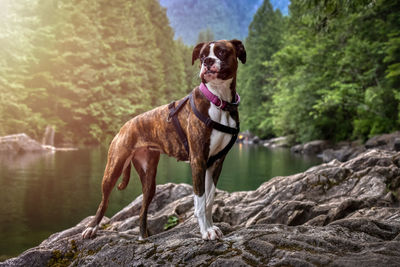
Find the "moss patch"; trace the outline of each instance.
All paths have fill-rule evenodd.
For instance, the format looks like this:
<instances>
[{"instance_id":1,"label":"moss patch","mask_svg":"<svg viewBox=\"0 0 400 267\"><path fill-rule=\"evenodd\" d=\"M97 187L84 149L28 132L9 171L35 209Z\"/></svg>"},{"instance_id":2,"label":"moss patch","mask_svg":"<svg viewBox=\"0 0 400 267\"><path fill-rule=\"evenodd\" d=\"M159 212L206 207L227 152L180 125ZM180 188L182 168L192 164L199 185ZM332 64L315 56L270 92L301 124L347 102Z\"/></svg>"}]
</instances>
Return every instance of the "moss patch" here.
<instances>
[{"instance_id":1,"label":"moss patch","mask_svg":"<svg viewBox=\"0 0 400 267\"><path fill-rule=\"evenodd\" d=\"M101 247L95 250L85 250L83 251L78 249L75 240L71 240L70 243L70 248L65 252L59 251L61 250L56 250L52 251L52 256L48 263L47 262L47 266L55 267L59 267L68 266L77 259L82 256L82 257L87 256L91 256L97 254L101 249Z\"/></svg>"},{"instance_id":2,"label":"moss patch","mask_svg":"<svg viewBox=\"0 0 400 267\"><path fill-rule=\"evenodd\" d=\"M79 252L77 248L75 240L72 240L70 243L71 247L67 252L63 253L59 250L56 250L52 251L52 256L47 265L48 266L56 267L69 266L72 262L72 261L76 259L80 253Z\"/></svg>"},{"instance_id":3,"label":"moss patch","mask_svg":"<svg viewBox=\"0 0 400 267\"><path fill-rule=\"evenodd\" d=\"M7 259L12 258L12 256L2 255L0 255L0 262L6 261Z\"/></svg>"}]
</instances>

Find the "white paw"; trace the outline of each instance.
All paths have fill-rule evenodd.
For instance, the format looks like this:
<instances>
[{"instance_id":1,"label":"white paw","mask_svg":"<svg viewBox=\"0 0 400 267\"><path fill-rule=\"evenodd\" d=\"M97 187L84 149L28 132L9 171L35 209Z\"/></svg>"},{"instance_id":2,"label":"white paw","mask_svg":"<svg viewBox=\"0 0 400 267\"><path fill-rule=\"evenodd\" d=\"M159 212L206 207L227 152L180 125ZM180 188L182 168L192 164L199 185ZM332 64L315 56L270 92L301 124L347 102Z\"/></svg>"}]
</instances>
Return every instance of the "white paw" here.
<instances>
[{"instance_id":1,"label":"white paw","mask_svg":"<svg viewBox=\"0 0 400 267\"><path fill-rule=\"evenodd\" d=\"M214 240L219 239L223 237L223 234L221 230L216 226L214 226L207 228L206 231L202 232L202 239L205 240Z\"/></svg>"},{"instance_id":2,"label":"white paw","mask_svg":"<svg viewBox=\"0 0 400 267\"><path fill-rule=\"evenodd\" d=\"M94 237L98 229L98 226L94 227L87 227L82 233L82 238L84 239L88 239Z\"/></svg>"}]
</instances>

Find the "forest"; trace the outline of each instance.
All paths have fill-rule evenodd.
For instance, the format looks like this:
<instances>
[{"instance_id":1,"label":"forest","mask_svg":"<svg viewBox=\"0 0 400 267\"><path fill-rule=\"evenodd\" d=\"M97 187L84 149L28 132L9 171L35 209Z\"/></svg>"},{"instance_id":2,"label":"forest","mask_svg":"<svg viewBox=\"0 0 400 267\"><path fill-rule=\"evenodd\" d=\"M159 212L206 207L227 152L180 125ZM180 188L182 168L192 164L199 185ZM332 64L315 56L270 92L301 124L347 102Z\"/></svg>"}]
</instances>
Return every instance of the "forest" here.
<instances>
[{"instance_id":1,"label":"forest","mask_svg":"<svg viewBox=\"0 0 400 267\"><path fill-rule=\"evenodd\" d=\"M325 139L334 141L358 139L363 140L376 134L392 132L400 129L400 6L398 1L382 0L361 0L353 1L331 0L320 1L312 0L292 0L289 9L289 16L282 16L279 10L273 11L271 4L267 1L259 8L249 28L249 34L246 40L248 63L240 68L238 82L243 101L241 108L241 119L243 126L262 137L287 135L294 142L304 142L315 139Z\"/></svg>"},{"instance_id":2,"label":"forest","mask_svg":"<svg viewBox=\"0 0 400 267\"><path fill-rule=\"evenodd\" d=\"M157 0L137 0L133 1L119 0L110 1L50 0L2 0L0 23L0 135L24 132L35 138L40 139L47 124L56 128L56 143L82 145L108 143L126 120L155 106L167 103L173 99L180 98L193 88L193 68L191 64L191 49L180 42L173 40L173 31L169 24L166 13Z\"/></svg>"},{"instance_id":3,"label":"forest","mask_svg":"<svg viewBox=\"0 0 400 267\"><path fill-rule=\"evenodd\" d=\"M198 84L197 67L191 65L192 48L181 39L174 39L174 30L170 25L166 9L156 0L115 1L57 0L0 0L2 5L0 12L0 135L24 132L39 140L47 124L56 127L56 144L88 145L108 143L125 121L151 108L180 98ZM327 139L335 141L354 139L365 139L376 134L400 130L400 6L397 1L381 0L358 0L354 1L332 0L291 0L288 15L284 15L266 0L260 5L249 26L245 44L247 52L247 63L239 66L238 89L242 99L240 110L242 129L248 129L263 138L286 135L294 142L303 142L315 139ZM207 32L197 33L197 40L205 40L217 36L221 28L231 29L232 35L243 33L223 21L225 26L208 27ZM217 12L233 12L227 5L220 5ZM252 9L249 5L248 9L237 8L237 13ZM240 15L232 15L234 21L242 19Z\"/></svg>"}]
</instances>

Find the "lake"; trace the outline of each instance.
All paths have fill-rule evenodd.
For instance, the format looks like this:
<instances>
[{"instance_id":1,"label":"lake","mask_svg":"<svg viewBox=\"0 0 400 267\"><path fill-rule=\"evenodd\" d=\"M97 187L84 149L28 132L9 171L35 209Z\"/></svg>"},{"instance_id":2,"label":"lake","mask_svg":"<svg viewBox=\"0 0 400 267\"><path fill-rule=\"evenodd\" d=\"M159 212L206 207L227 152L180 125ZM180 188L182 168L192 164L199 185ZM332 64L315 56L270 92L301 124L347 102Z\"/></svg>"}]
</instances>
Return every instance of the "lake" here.
<instances>
[{"instance_id":1,"label":"lake","mask_svg":"<svg viewBox=\"0 0 400 267\"><path fill-rule=\"evenodd\" d=\"M76 151L60 152L44 154L26 154L17 156L5 155L0 155L0 186L1 190L0 199L0 258L15 256L27 249L37 245L53 233L66 229L75 225L87 216L94 215L101 199L101 181L107 157L107 149L103 147L96 147ZM305 157L291 154L288 149L277 149L271 150L260 146L237 144L232 148L225 161L217 188L231 192L235 191L254 190L264 182L275 176L284 176L304 171L310 167L321 163L320 159L312 157ZM157 177L157 184L162 184L170 182L192 184L190 166L185 163L162 155L159 163ZM123 191L114 190L111 195L110 203L106 215L110 217L120 210L141 194L141 187L137 174L132 167L132 176L128 187Z\"/></svg>"}]
</instances>

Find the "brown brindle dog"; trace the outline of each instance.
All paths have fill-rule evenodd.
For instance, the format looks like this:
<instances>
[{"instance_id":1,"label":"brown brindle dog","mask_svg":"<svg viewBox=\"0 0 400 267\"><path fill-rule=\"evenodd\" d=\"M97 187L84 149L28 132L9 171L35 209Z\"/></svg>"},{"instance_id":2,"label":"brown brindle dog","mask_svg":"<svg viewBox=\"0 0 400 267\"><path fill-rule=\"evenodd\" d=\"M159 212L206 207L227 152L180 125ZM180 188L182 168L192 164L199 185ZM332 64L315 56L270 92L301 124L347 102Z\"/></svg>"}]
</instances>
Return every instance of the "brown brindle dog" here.
<instances>
[{"instance_id":1,"label":"brown brindle dog","mask_svg":"<svg viewBox=\"0 0 400 267\"><path fill-rule=\"evenodd\" d=\"M148 237L147 224L147 210L156 190L156 172L161 152L183 161L189 161L192 171L195 215L198 221L202 238L206 240L212 240L223 237L219 228L213 225L212 218L212 208L215 189L222 167L225 156L225 153L210 163L209 159L225 149L229 151L229 145L237 136L211 128L201 121L194 111L190 102L197 108L197 112L219 124L238 130L239 124L239 118L237 108L239 98L236 92L236 76L238 65L238 59L244 64L246 60L246 52L241 40L221 41L201 43L194 48L192 56L192 65L197 58L201 60L200 77L203 85L194 89L191 94L191 101L182 102L182 107L176 115L182 129L187 138L188 147L182 143L182 138L169 118L169 105L164 105L137 116L127 122L120 130L111 143L108 154L108 158L102 182L102 200L94 218L82 233L82 238L89 238L95 235L101 220L107 208L110 194L119 177L123 174L123 181L117 186L120 190L125 189L128 184L132 162L139 175L142 184L143 200L140 215L140 238ZM216 96L217 102L211 101L203 91L206 86L210 94ZM222 102L231 108L222 110Z\"/></svg>"}]
</instances>

